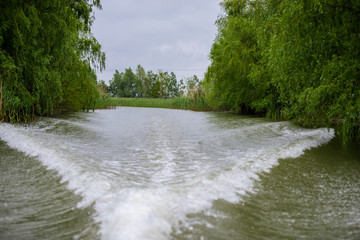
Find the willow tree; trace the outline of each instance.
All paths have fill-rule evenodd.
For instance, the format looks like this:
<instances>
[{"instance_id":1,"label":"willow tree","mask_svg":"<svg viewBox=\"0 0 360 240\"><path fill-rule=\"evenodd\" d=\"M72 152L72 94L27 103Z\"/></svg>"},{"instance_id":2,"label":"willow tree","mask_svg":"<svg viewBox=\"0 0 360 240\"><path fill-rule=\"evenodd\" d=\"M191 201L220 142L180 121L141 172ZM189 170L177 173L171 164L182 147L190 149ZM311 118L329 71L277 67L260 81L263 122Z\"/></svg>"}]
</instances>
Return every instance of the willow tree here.
<instances>
[{"instance_id":1,"label":"willow tree","mask_svg":"<svg viewBox=\"0 0 360 240\"><path fill-rule=\"evenodd\" d=\"M286 107L288 117L303 125L313 127L329 125L337 121L343 128L342 133L348 137L360 137L360 131L359 127L360 117L360 2L353 0L346 1L328 0L277 1L268 0L264 2L266 11L271 11L267 20L268 29L272 28L272 36L268 42L267 54L268 58L267 67L271 75L273 84L277 87L280 96L280 100Z\"/></svg>"},{"instance_id":2,"label":"willow tree","mask_svg":"<svg viewBox=\"0 0 360 240\"><path fill-rule=\"evenodd\" d=\"M105 58L100 45L90 32L94 17L91 11L93 7L101 8L100 0L44 0L40 1L10 0L0 1L0 87L1 92L0 105L0 120L14 122L31 120L34 115L49 115L62 111L89 109L93 108L97 94L96 87L96 77L93 68L103 69Z\"/></svg>"},{"instance_id":3,"label":"willow tree","mask_svg":"<svg viewBox=\"0 0 360 240\"><path fill-rule=\"evenodd\" d=\"M211 64L206 75L206 82L208 103L240 112L254 111L267 113L268 115L290 119L304 126L311 127L330 126L336 123L340 125L345 136L360 138L360 2L355 0L344 1L336 0L224 0L222 4L225 14L218 20L219 30L210 54Z\"/></svg>"},{"instance_id":4,"label":"willow tree","mask_svg":"<svg viewBox=\"0 0 360 240\"><path fill-rule=\"evenodd\" d=\"M264 97L256 89L250 77L251 70L253 66L258 64L261 58L258 49L256 30L256 26L253 20L252 12L248 10L248 1L238 1L223 1L222 6L226 14L217 20L218 28L218 34L210 53L211 64L209 67L205 77L205 85L207 89L207 97L208 101L213 107L229 109L235 112L254 112L258 108L253 104L259 98Z\"/></svg>"}]
</instances>

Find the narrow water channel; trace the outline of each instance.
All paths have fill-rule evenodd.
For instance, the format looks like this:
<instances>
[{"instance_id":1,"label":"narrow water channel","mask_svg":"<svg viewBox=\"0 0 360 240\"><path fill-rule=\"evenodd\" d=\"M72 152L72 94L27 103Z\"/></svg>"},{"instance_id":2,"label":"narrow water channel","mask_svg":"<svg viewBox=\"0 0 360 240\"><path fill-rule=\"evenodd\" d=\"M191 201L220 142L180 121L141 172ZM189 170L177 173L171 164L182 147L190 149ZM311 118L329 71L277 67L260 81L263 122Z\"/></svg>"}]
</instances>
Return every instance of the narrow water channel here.
<instances>
[{"instance_id":1,"label":"narrow water channel","mask_svg":"<svg viewBox=\"0 0 360 240\"><path fill-rule=\"evenodd\" d=\"M59 118L44 118L34 126L14 126L0 123L0 239L302 239L360 239L360 151L355 147L344 147L335 137L332 129L303 129L286 122L271 122L264 119L220 113L203 113L179 110L132 108L118 108L114 110L102 110L91 113L79 113Z\"/></svg>"}]
</instances>

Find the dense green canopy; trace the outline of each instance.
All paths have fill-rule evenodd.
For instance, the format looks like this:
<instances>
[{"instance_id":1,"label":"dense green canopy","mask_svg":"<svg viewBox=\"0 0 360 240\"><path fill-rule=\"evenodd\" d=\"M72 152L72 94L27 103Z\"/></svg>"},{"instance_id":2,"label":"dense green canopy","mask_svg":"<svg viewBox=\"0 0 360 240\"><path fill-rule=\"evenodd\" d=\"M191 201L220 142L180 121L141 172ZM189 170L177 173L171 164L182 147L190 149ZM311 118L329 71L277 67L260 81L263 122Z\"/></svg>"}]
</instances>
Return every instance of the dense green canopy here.
<instances>
[{"instance_id":1,"label":"dense green canopy","mask_svg":"<svg viewBox=\"0 0 360 240\"><path fill-rule=\"evenodd\" d=\"M342 133L348 137L360 137L360 129L360 1L354 0L343 1L338 0L225 0L221 3L226 14L218 19L218 35L213 45L210 56L211 64L206 74L207 98L211 105L232 110L236 112L254 112L265 113L274 118L291 119L302 125L311 127L326 126L336 123L342 127Z\"/></svg>"},{"instance_id":2,"label":"dense green canopy","mask_svg":"<svg viewBox=\"0 0 360 240\"><path fill-rule=\"evenodd\" d=\"M179 81L178 83L176 75L173 72L169 73L165 71L160 70L156 73L150 70L146 72L144 68L140 65L138 65L135 74L131 68L125 69L125 72L120 72L116 69L112 79L110 81L109 92L112 96L117 97L148 98L169 98L178 97L183 94L185 86L184 80ZM185 80L188 85L194 78L197 79L196 75Z\"/></svg>"},{"instance_id":3,"label":"dense green canopy","mask_svg":"<svg viewBox=\"0 0 360 240\"><path fill-rule=\"evenodd\" d=\"M1 0L0 5L0 115L0 120L14 122L31 120L34 115L50 115L56 112L74 110L89 109L93 108L98 92L96 88L96 75L93 68L103 69L105 58L100 45L91 33L91 26L94 19L92 12L93 7L101 8L100 0Z\"/></svg>"}]
</instances>

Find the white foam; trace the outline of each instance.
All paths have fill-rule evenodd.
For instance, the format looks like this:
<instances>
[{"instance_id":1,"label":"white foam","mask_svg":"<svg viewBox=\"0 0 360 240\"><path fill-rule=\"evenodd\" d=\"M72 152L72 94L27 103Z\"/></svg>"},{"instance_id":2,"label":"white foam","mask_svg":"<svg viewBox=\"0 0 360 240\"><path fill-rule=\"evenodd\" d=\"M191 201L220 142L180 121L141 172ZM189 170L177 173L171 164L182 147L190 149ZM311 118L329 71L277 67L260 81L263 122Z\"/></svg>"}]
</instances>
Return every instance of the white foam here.
<instances>
[{"instance_id":1,"label":"white foam","mask_svg":"<svg viewBox=\"0 0 360 240\"><path fill-rule=\"evenodd\" d=\"M173 230L178 230L180 224L186 225L188 214L206 211L211 208L214 200L221 199L236 203L248 192L253 191L253 185L259 173L268 171L277 164L280 158L292 158L300 156L307 149L316 147L329 141L334 137L334 131L325 129L307 130L290 128L288 123L272 123L266 125L268 131L276 132L280 137L275 141L265 145L239 151L235 150L224 149L222 162L226 165L222 168L214 168L218 165L207 165L208 157L204 158L204 154L198 153L186 152L188 158L202 156L194 160L193 165L184 170L176 160L177 156L170 139L159 143L159 149L147 149L149 156L158 156L157 159L149 159L149 164L158 164L160 168L159 172L152 177L148 185L138 182L125 188L117 179L112 178L95 168L88 168L86 159L81 159L66 147L72 144L63 142L55 135L43 132L38 133L34 130L0 123L0 138L11 147L37 158L49 168L58 171L64 182L68 182L68 188L81 195L83 200L78 207L93 205L97 213L96 220L100 221L100 232L103 239L168 239ZM247 129L254 128L257 132L263 126L251 126ZM189 150L195 147L189 144ZM165 133L160 136L166 138ZM260 140L259 144L265 141ZM177 150L182 151L183 147ZM135 172L131 174L141 174Z\"/></svg>"},{"instance_id":2,"label":"white foam","mask_svg":"<svg viewBox=\"0 0 360 240\"><path fill-rule=\"evenodd\" d=\"M10 125L8 124L0 124L0 139L6 142L11 147L23 152L29 156L36 157L46 166L50 169L56 170L62 177L62 182L67 182L70 189L83 196L83 200L79 205L79 207L83 207L91 205L95 200L100 198L110 187L109 182L107 182L101 174L94 172L87 172L76 163L71 158L67 151L61 151L61 147L56 146L46 138L47 136L43 134L37 137L36 134L28 129ZM61 142L57 142L56 145L61 145ZM86 194L91 191L91 194Z\"/></svg>"}]
</instances>

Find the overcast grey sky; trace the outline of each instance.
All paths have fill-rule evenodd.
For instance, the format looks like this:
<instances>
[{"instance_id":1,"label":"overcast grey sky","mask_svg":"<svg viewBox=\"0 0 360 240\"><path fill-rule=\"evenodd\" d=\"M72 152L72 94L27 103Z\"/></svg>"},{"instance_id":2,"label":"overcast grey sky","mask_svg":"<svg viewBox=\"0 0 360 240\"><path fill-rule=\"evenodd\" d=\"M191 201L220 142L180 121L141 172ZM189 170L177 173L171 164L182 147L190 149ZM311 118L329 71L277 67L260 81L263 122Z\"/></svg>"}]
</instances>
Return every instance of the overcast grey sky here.
<instances>
[{"instance_id":1,"label":"overcast grey sky","mask_svg":"<svg viewBox=\"0 0 360 240\"><path fill-rule=\"evenodd\" d=\"M221 0L183 0L179 1L169 0L102 0L103 10L94 12L96 19L93 26L93 34L101 44L106 54L106 70L98 74L98 78L107 81L111 79L116 69L123 72L125 68L131 67L134 71L139 63L147 70L157 71L159 69L176 73L178 80L196 74L201 80L210 62L208 58L211 47L217 32L215 22L221 11L220 5Z\"/></svg>"}]
</instances>

